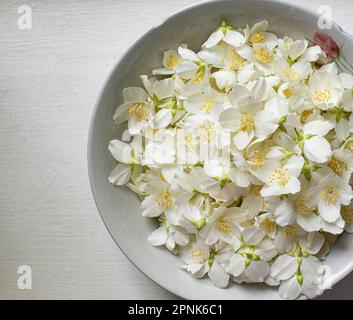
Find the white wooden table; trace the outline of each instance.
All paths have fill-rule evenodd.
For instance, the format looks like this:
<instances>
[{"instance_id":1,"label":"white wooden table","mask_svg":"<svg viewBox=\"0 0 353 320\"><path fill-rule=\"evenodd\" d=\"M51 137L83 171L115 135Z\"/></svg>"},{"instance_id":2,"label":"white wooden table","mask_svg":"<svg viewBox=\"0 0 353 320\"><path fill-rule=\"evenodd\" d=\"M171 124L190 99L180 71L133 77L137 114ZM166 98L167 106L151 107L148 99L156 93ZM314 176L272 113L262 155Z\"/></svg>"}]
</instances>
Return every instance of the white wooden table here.
<instances>
[{"instance_id":1,"label":"white wooden table","mask_svg":"<svg viewBox=\"0 0 353 320\"><path fill-rule=\"evenodd\" d=\"M1 0L0 8L0 298L49 298L165 299L176 298L152 282L131 265L109 236L96 209L91 193L87 174L86 147L88 126L92 109L100 89L109 72L125 50L129 46L149 28L174 11L197 1L193 0L128 0L76 1ZM353 2L349 0L301 0L296 2L316 10L320 4L332 4L333 18L347 31L353 33ZM324 296L331 298L353 298L353 274ZM19 290L17 284L17 268L21 265L30 265L33 273L32 290ZM25 3L32 8L32 30L19 30L17 26L18 7Z\"/></svg>"}]
</instances>

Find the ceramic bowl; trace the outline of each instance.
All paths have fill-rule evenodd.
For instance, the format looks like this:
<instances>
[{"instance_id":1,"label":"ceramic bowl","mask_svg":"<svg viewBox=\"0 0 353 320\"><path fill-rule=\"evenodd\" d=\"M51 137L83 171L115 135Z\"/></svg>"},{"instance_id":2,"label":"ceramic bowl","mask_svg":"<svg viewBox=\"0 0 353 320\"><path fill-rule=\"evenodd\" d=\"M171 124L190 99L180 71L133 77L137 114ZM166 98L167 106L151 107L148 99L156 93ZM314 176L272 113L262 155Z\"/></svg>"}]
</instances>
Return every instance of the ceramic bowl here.
<instances>
[{"instance_id":1,"label":"ceramic bowl","mask_svg":"<svg viewBox=\"0 0 353 320\"><path fill-rule=\"evenodd\" d=\"M116 243L135 266L151 279L169 291L183 298L194 299L278 299L278 289L262 285L231 285L226 289L218 289L207 279L197 280L181 269L182 262L165 248L153 247L147 242L147 237L156 227L153 220L142 217L139 209L140 201L136 195L126 187L113 187L107 180L115 162L108 151L107 145L111 139L120 138L123 128L114 126L112 119L115 109L122 101L122 89L131 86L141 86L139 74L150 74L151 69L161 66L163 52L168 49L176 48L182 43L187 43L191 49L198 50L209 34L220 24L223 17L231 24L241 25L252 24L264 19L269 21L270 30L281 36L288 35L294 38L311 38L317 30L318 15L303 8L274 1L246 0L206 2L194 5L178 12L165 19L162 23L146 32L120 59L106 82L96 104L92 117L89 134L88 149L88 164L90 181L94 197L103 221ZM333 284L348 274L353 268L353 237L345 233L334 246L326 261L332 271L331 279ZM353 39L336 24L332 22L332 29L323 31L340 44L344 44L346 57L353 56Z\"/></svg>"}]
</instances>

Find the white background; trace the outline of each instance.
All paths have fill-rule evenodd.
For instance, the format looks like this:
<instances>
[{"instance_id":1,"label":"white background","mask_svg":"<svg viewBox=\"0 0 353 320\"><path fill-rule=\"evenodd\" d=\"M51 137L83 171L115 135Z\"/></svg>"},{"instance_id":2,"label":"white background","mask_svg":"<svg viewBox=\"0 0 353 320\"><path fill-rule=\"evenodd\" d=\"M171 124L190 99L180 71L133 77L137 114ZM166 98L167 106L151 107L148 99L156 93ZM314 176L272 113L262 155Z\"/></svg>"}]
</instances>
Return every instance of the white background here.
<instances>
[{"instance_id":1,"label":"white background","mask_svg":"<svg viewBox=\"0 0 353 320\"><path fill-rule=\"evenodd\" d=\"M99 91L113 66L128 47L148 29L173 12L198 1L190 0L167 0L43 1L18 1L2 0L0 6L0 268L0 298L48 298L167 299L175 297L149 280L128 261L110 237L101 220L91 195L87 173L86 147L89 119ZM300 5L316 10L322 4L332 5L333 17L346 31L353 33L353 0L291 0ZM17 288L17 267L24 264L31 265L33 273L33 290L23 292ZM324 295L327 298L353 299L353 274ZM17 9L22 4L30 5L33 11L33 30L19 30L16 24L18 16Z\"/></svg>"}]
</instances>

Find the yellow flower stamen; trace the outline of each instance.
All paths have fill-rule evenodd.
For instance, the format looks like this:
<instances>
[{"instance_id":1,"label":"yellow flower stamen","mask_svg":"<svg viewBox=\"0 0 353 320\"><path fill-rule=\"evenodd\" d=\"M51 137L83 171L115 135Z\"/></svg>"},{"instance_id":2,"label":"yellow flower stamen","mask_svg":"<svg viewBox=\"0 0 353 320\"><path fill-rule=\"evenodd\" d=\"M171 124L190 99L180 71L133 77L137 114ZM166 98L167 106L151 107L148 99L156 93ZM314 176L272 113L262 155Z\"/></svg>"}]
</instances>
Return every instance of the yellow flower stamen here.
<instances>
[{"instance_id":1,"label":"yellow flower stamen","mask_svg":"<svg viewBox=\"0 0 353 320\"><path fill-rule=\"evenodd\" d=\"M287 89L283 90L283 93L284 95L287 99L293 95L293 91L292 89L288 87Z\"/></svg>"},{"instance_id":2,"label":"yellow flower stamen","mask_svg":"<svg viewBox=\"0 0 353 320\"><path fill-rule=\"evenodd\" d=\"M301 123L304 123L313 112L313 110L312 109L308 109L306 110L305 110L301 113L300 118Z\"/></svg>"},{"instance_id":3,"label":"yellow flower stamen","mask_svg":"<svg viewBox=\"0 0 353 320\"><path fill-rule=\"evenodd\" d=\"M199 127L201 129L200 138L204 139L202 140L208 140L206 141L211 142L216 132L216 130L212 124L208 122L204 122L200 124Z\"/></svg>"},{"instance_id":4,"label":"yellow flower stamen","mask_svg":"<svg viewBox=\"0 0 353 320\"><path fill-rule=\"evenodd\" d=\"M261 151L254 151L250 158L247 161L251 168L258 168L265 164L265 154L260 152Z\"/></svg>"},{"instance_id":5,"label":"yellow flower stamen","mask_svg":"<svg viewBox=\"0 0 353 320\"><path fill-rule=\"evenodd\" d=\"M297 234L296 230L294 226L289 225L284 228L284 233L285 237L295 236Z\"/></svg>"},{"instance_id":6,"label":"yellow flower stamen","mask_svg":"<svg viewBox=\"0 0 353 320\"><path fill-rule=\"evenodd\" d=\"M243 67L245 63L245 59L244 59L233 49L230 54L230 62L231 60L230 68L234 70L236 70Z\"/></svg>"},{"instance_id":7,"label":"yellow flower stamen","mask_svg":"<svg viewBox=\"0 0 353 320\"><path fill-rule=\"evenodd\" d=\"M326 204L327 205L336 205L338 201L339 196L337 192L331 187L327 187L327 188L320 192L320 196L322 199Z\"/></svg>"},{"instance_id":8,"label":"yellow flower stamen","mask_svg":"<svg viewBox=\"0 0 353 320\"><path fill-rule=\"evenodd\" d=\"M266 48L263 47L259 48L255 54L255 58L260 62L266 64L270 62L272 58L272 53Z\"/></svg>"},{"instance_id":9,"label":"yellow flower stamen","mask_svg":"<svg viewBox=\"0 0 353 320\"><path fill-rule=\"evenodd\" d=\"M132 118L138 121L142 121L147 119L148 113L148 108L145 103L139 102L134 104L129 108L128 113Z\"/></svg>"},{"instance_id":10,"label":"yellow flower stamen","mask_svg":"<svg viewBox=\"0 0 353 320\"><path fill-rule=\"evenodd\" d=\"M274 173L270 176L269 181L269 183L276 183L278 186L283 187L288 184L290 180L290 176L288 174L288 169L284 168L283 167L282 165L274 170Z\"/></svg>"},{"instance_id":11,"label":"yellow flower stamen","mask_svg":"<svg viewBox=\"0 0 353 320\"><path fill-rule=\"evenodd\" d=\"M336 174L340 174L346 166L345 165L343 162L333 157L332 157L330 161L328 163L328 167L332 169Z\"/></svg>"},{"instance_id":12,"label":"yellow flower stamen","mask_svg":"<svg viewBox=\"0 0 353 320\"><path fill-rule=\"evenodd\" d=\"M257 32L251 36L249 40L250 43L254 44L258 43L262 43L264 40L264 33L262 32Z\"/></svg>"},{"instance_id":13,"label":"yellow flower stamen","mask_svg":"<svg viewBox=\"0 0 353 320\"><path fill-rule=\"evenodd\" d=\"M198 108L202 111L206 113L207 113L211 112L215 103L213 100L209 99L204 99L203 102L203 104Z\"/></svg>"},{"instance_id":14,"label":"yellow flower stamen","mask_svg":"<svg viewBox=\"0 0 353 320\"><path fill-rule=\"evenodd\" d=\"M283 73L284 76L288 76L292 81L293 79L293 81L298 79L299 75L296 71L291 68L286 70Z\"/></svg>"},{"instance_id":15,"label":"yellow flower stamen","mask_svg":"<svg viewBox=\"0 0 353 320\"><path fill-rule=\"evenodd\" d=\"M314 95L314 100L318 103L328 103L331 99L332 96L331 93L330 89L326 88L325 89L317 90Z\"/></svg>"},{"instance_id":16,"label":"yellow flower stamen","mask_svg":"<svg viewBox=\"0 0 353 320\"><path fill-rule=\"evenodd\" d=\"M217 222L217 228L222 232L229 234L231 231L231 227L228 221L223 217L221 217Z\"/></svg>"},{"instance_id":17,"label":"yellow flower stamen","mask_svg":"<svg viewBox=\"0 0 353 320\"><path fill-rule=\"evenodd\" d=\"M193 77L191 81L193 84L197 84L203 81L204 77L206 73L206 72L205 68L199 68L199 69L196 73L194 77Z\"/></svg>"},{"instance_id":18,"label":"yellow flower stamen","mask_svg":"<svg viewBox=\"0 0 353 320\"><path fill-rule=\"evenodd\" d=\"M173 204L173 199L169 192L167 191L162 191L159 196L158 200L157 201L158 205L164 209L162 210L165 210L171 208Z\"/></svg>"},{"instance_id":19,"label":"yellow flower stamen","mask_svg":"<svg viewBox=\"0 0 353 320\"><path fill-rule=\"evenodd\" d=\"M192 260L202 260L200 261L204 260L205 254L206 253L202 250L200 250L194 249L193 251L192 249L191 256Z\"/></svg>"},{"instance_id":20,"label":"yellow flower stamen","mask_svg":"<svg viewBox=\"0 0 353 320\"><path fill-rule=\"evenodd\" d=\"M166 67L169 69L174 69L180 62L181 61L178 57L173 55L169 55L166 60Z\"/></svg>"},{"instance_id":21,"label":"yellow flower stamen","mask_svg":"<svg viewBox=\"0 0 353 320\"><path fill-rule=\"evenodd\" d=\"M276 223L268 219L265 219L262 223L261 225L263 229L267 232L270 232L274 230L276 226Z\"/></svg>"},{"instance_id":22,"label":"yellow flower stamen","mask_svg":"<svg viewBox=\"0 0 353 320\"><path fill-rule=\"evenodd\" d=\"M244 116L240 117L240 130L248 132L254 128L255 122L253 118L248 116Z\"/></svg>"},{"instance_id":23,"label":"yellow flower stamen","mask_svg":"<svg viewBox=\"0 0 353 320\"><path fill-rule=\"evenodd\" d=\"M295 206L302 215L308 215L310 211L310 209L307 205L308 200L308 196L304 194L305 195L301 195L295 202Z\"/></svg>"}]
</instances>

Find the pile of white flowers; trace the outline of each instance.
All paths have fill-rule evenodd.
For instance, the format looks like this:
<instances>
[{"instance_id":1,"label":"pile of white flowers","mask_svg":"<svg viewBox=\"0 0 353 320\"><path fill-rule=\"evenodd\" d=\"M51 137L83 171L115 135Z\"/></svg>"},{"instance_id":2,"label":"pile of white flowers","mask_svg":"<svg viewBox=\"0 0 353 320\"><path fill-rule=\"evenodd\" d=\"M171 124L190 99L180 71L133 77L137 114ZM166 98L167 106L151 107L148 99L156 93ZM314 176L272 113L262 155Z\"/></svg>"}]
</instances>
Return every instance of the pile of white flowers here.
<instances>
[{"instance_id":1,"label":"pile of white flowers","mask_svg":"<svg viewBox=\"0 0 353 320\"><path fill-rule=\"evenodd\" d=\"M279 286L279 295L286 299L294 299L303 295L311 298L321 293L325 269L321 262L329 251L330 246L343 231L353 232L353 194L350 182L353 165L353 76L346 73L339 73L335 64L322 62L326 56L319 46L311 46L307 40L294 40L288 37L280 38L267 31L268 21L262 21L251 27L235 29L224 22L206 41L198 53L184 46L164 52L163 67L153 70L153 77L141 76L144 88L132 87L123 90L124 103L117 108L114 118L116 124L127 122L127 129L121 140L112 140L108 146L112 156L119 162L108 179L114 185L127 185L143 199L141 207L143 217L155 218L159 226L149 237L150 244L157 246L164 246L184 260L183 268L197 279L207 276L217 287L226 288L230 281L252 283L264 282L272 286Z\"/></svg>"}]
</instances>

